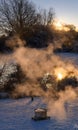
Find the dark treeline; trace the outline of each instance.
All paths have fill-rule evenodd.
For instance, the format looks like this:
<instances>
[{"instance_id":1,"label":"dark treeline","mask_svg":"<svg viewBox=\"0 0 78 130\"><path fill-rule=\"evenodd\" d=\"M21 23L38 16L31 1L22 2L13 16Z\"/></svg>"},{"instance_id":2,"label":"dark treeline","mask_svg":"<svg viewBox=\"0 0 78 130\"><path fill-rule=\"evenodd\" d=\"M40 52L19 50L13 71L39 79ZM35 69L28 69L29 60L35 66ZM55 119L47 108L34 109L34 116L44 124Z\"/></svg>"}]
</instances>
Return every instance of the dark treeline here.
<instances>
[{"instance_id":1,"label":"dark treeline","mask_svg":"<svg viewBox=\"0 0 78 130\"><path fill-rule=\"evenodd\" d=\"M78 32L76 32L76 29L74 25L63 25L69 30L65 31L64 29L62 30L56 30L53 24L55 15L53 10L51 7L49 10L41 9L37 9L36 7L31 1L27 0L0 0L0 49L0 53L4 53L2 54L9 52L8 54L12 54L11 55L5 57L7 57L8 60L2 59L6 56L5 55L0 54L2 62L2 65L0 62L0 92L8 92L11 97L13 93L16 96L14 97L18 96L18 89L19 91L20 89L19 94L21 94L21 87L23 91L23 96L26 95L30 95L33 91L33 95L36 94L38 89L40 88L38 95L48 88L55 94L59 91L64 90L65 90L66 86L72 86L73 88L78 86L78 82L76 78L71 76L69 78L68 76L63 79L62 80L57 82L55 75L49 75L43 76L43 74L49 72L53 69L55 69L51 67L54 66L59 66L59 62L58 65L57 65L56 61L59 61L53 54L54 58L52 56L53 48L55 53L56 52L77 52L78 54ZM40 50L40 48L46 48L45 50L43 49ZM48 46L52 44L54 46ZM32 48L36 48L37 49L32 49ZM9 59L9 56L12 57ZM22 48L19 47L24 47ZM15 48L20 48L18 49Z\"/></svg>"},{"instance_id":2,"label":"dark treeline","mask_svg":"<svg viewBox=\"0 0 78 130\"><path fill-rule=\"evenodd\" d=\"M54 43L55 41L55 46L54 51L57 52L71 52L78 53L78 31L77 33L76 29L74 25L69 25L71 24L67 25L67 27L68 31L63 30L59 31L55 31L55 38Z\"/></svg>"},{"instance_id":3,"label":"dark treeline","mask_svg":"<svg viewBox=\"0 0 78 130\"><path fill-rule=\"evenodd\" d=\"M23 46L27 47L40 48L48 47L47 46L51 43L55 43L52 45L55 45L54 51L56 52L60 51L59 52L63 51L64 52L78 52L78 32L76 32L76 29L74 25L65 25L63 26L69 29L68 31L62 30L59 31L54 29L53 23L55 15L53 8L48 9L50 10L42 9L37 9L33 2L32 2L28 0L0 0L0 32L1 34L5 34L0 37L0 52L5 52L5 50L10 51L12 51L15 47L19 47L18 38L25 42L23 44ZM13 41L13 38L15 43L11 42Z\"/></svg>"},{"instance_id":4,"label":"dark treeline","mask_svg":"<svg viewBox=\"0 0 78 130\"><path fill-rule=\"evenodd\" d=\"M48 43L53 41L53 36L52 29L49 27L51 26L53 21L54 15L53 9L51 7L49 10L41 9L37 10L34 4L31 2L27 0L0 0L0 32L7 35L7 37L3 36L0 39L0 51L3 51L5 47L7 48L6 42L8 39L13 37L16 36L20 38L25 41L25 44L23 45L31 47L40 48L48 46ZM8 46L8 49L13 48L10 46ZM17 45L14 46L18 47Z\"/></svg>"}]
</instances>

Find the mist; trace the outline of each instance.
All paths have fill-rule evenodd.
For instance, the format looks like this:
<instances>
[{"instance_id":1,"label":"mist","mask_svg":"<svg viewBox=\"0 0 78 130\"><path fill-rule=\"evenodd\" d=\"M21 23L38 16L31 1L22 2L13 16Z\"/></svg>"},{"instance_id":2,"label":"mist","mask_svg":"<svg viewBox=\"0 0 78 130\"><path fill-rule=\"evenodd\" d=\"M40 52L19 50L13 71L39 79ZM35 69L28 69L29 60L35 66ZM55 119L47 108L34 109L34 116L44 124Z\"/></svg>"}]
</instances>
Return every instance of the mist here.
<instances>
[{"instance_id":1,"label":"mist","mask_svg":"<svg viewBox=\"0 0 78 130\"><path fill-rule=\"evenodd\" d=\"M47 105L48 109L48 114L56 119L61 121L66 120L69 112L69 110L66 110L66 104L73 101L77 98L77 94L75 90L70 87L72 86L68 86L65 91L63 91L59 92L59 99L57 100L52 99L48 99L48 103L47 101L48 107Z\"/></svg>"},{"instance_id":2,"label":"mist","mask_svg":"<svg viewBox=\"0 0 78 130\"><path fill-rule=\"evenodd\" d=\"M56 101L54 98L53 92L51 91L43 91L39 84L39 83L38 79L42 77L46 74L49 73L52 75L58 76L57 75L58 72L62 72L64 77L68 75L68 74L72 72L73 74L73 75L77 76L78 75L78 71L76 67L74 66L73 61L69 61L69 62L66 61L60 57L58 55L54 54L53 49L54 49L53 44L48 44L50 45L46 48L40 49L26 47L26 48L22 45L24 45L22 40L18 40L20 45L19 48L15 48L14 53L13 53L10 55L0 55L1 59L0 63L1 62L3 63L12 61L15 62L20 65L21 68L23 72L27 78L26 82L22 84L17 85L16 89L13 91L12 96L14 98L16 98L20 96L18 95L25 96L40 96L44 97L43 100L47 105L48 113L51 116L59 120L61 120L66 119L67 115L67 113L65 107L65 103L75 99L77 95L76 91L70 86L66 86L66 87L65 91L56 92L56 95L59 97ZM12 42L13 44L13 41Z\"/></svg>"}]
</instances>

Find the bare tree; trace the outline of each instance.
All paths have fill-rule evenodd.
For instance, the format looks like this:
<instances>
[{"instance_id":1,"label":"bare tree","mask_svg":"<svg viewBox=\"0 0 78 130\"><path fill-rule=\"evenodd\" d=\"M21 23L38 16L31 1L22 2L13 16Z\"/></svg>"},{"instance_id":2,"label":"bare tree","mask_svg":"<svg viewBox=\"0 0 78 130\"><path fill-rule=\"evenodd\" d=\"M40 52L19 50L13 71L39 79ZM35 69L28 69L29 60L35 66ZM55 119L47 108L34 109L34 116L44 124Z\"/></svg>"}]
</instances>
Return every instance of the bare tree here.
<instances>
[{"instance_id":1,"label":"bare tree","mask_svg":"<svg viewBox=\"0 0 78 130\"><path fill-rule=\"evenodd\" d=\"M0 30L7 32L10 31L20 34L24 33L29 26L35 25L37 22L37 16L36 9L33 3L27 0L0 0Z\"/></svg>"},{"instance_id":2,"label":"bare tree","mask_svg":"<svg viewBox=\"0 0 78 130\"><path fill-rule=\"evenodd\" d=\"M53 10L53 8L51 8L47 11L46 9L40 10L40 16L39 14L41 24L44 25L51 25L53 22L54 18L54 14L55 14Z\"/></svg>"}]
</instances>

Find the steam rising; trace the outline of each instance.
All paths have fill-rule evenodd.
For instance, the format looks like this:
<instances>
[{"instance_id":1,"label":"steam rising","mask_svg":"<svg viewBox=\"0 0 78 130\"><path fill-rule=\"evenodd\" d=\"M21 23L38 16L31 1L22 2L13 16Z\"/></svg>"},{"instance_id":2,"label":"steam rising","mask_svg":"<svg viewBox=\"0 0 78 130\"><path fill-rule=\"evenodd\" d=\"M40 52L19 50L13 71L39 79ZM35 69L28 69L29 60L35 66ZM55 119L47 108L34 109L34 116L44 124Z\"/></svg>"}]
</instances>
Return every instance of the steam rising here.
<instances>
[{"instance_id":1,"label":"steam rising","mask_svg":"<svg viewBox=\"0 0 78 130\"><path fill-rule=\"evenodd\" d=\"M45 98L47 98L48 102L45 100L47 102L49 115L54 117L60 120L65 119L66 119L67 114L65 110L65 103L73 99L77 96L75 91L69 86L64 92L61 92L57 95L59 95L59 99L58 100L54 100L52 97L52 93L47 92L47 94L46 94L41 90L40 89L37 84L37 80L38 78L43 76L46 73L54 74L56 69L57 72L62 70L64 76L65 76L71 72L75 73L74 74L74 75L78 75L78 71L77 70L72 63L66 63L61 59L57 56L53 54L53 46L51 45L46 49L40 50L28 48L21 47L21 48L16 50L14 54L14 57L19 64L20 64L22 69L25 73L27 77L31 80L22 87L21 86L15 91L28 94L32 92L33 96L34 94L43 96L45 95Z\"/></svg>"},{"instance_id":2,"label":"steam rising","mask_svg":"<svg viewBox=\"0 0 78 130\"><path fill-rule=\"evenodd\" d=\"M59 98L58 100L54 100L52 97L52 93L46 92L46 93L41 89L40 88L38 84L38 78L42 77L45 73L55 74L57 71L57 70L61 71L62 70L65 76L71 72L73 72L73 74L77 76L78 75L78 71L76 67L74 67L73 63L70 62L68 63L64 61L58 56L53 54L53 48L52 44L46 49L39 49L25 48L22 46L20 46L17 50L16 48L14 54L12 54L10 58L7 59L10 60L14 60L21 66L22 70L25 74L28 79L25 84L19 85L16 89L14 94L13 92L13 96L17 97L17 95L22 94L20 95L26 94L24 95L29 95L44 96L44 94L46 99L48 99L44 101L46 101L48 105L49 115L57 118L58 119L64 119L66 118L65 103L65 102L70 101L70 100L75 98L76 97L76 93L70 86L63 92L58 93Z\"/></svg>"},{"instance_id":3,"label":"steam rising","mask_svg":"<svg viewBox=\"0 0 78 130\"><path fill-rule=\"evenodd\" d=\"M50 116L51 116L57 119L61 120L65 120L67 117L68 110L66 113L65 104L65 103L69 102L73 100L77 97L77 95L74 89L73 90L70 86L64 91L59 93L59 99L55 101L56 100L51 99L53 100L48 101L48 108L49 112L48 110Z\"/></svg>"}]
</instances>

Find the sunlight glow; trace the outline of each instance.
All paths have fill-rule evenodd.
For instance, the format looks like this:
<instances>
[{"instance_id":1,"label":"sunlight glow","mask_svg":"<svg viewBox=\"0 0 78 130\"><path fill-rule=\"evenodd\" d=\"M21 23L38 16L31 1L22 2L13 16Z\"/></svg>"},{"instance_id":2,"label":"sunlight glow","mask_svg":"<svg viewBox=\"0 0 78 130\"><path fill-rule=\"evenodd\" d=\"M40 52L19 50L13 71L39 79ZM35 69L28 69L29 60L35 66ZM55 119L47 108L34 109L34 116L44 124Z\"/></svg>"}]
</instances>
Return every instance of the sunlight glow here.
<instances>
[{"instance_id":1,"label":"sunlight glow","mask_svg":"<svg viewBox=\"0 0 78 130\"><path fill-rule=\"evenodd\" d=\"M57 23L55 23L56 28L61 29L62 28L62 24L59 20Z\"/></svg>"},{"instance_id":2,"label":"sunlight glow","mask_svg":"<svg viewBox=\"0 0 78 130\"><path fill-rule=\"evenodd\" d=\"M56 68L54 72L57 79L58 80L63 80L61 79L65 78L66 74L67 75L66 71L62 68Z\"/></svg>"},{"instance_id":3,"label":"sunlight glow","mask_svg":"<svg viewBox=\"0 0 78 130\"><path fill-rule=\"evenodd\" d=\"M65 25L64 21L60 19L61 20L55 20L54 22L54 26L56 30L59 30L62 31L60 30L69 31L69 28L65 26Z\"/></svg>"},{"instance_id":4,"label":"sunlight glow","mask_svg":"<svg viewBox=\"0 0 78 130\"><path fill-rule=\"evenodd\" d=\"M78 27L76 27L76 32L78 32Z\"/></svg>"},{"instance_id":5,"label":"sunlight glow","mask_svg":"<svg viewBox=\"0 0 78 130\"><path fill-rule=\"evenodd\" d=\"M62 26L62 21L60 20L55 20L54 23L55 28L59 30L62 30L63 24Z\"/></svg>"},{"instance_id":6,"label":"sunlight glow","mask_svg":"<svg viewBox=\"0 0 78 130\"><path fill-rule=\"evenodd\" d=\"M62 73L59 73L57 74L58 80L62 80L63 78L63 77Z\"/></svg>"}]
</instances>

